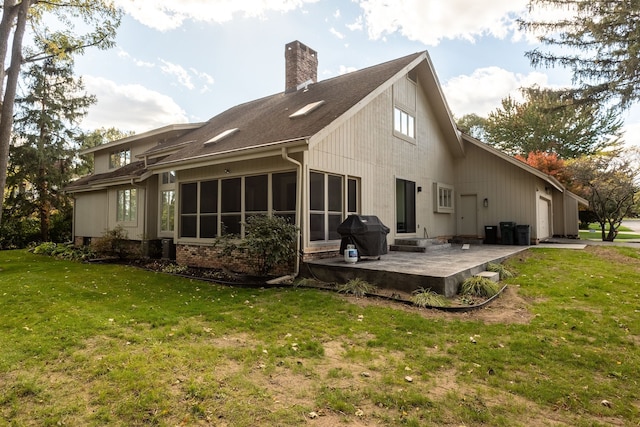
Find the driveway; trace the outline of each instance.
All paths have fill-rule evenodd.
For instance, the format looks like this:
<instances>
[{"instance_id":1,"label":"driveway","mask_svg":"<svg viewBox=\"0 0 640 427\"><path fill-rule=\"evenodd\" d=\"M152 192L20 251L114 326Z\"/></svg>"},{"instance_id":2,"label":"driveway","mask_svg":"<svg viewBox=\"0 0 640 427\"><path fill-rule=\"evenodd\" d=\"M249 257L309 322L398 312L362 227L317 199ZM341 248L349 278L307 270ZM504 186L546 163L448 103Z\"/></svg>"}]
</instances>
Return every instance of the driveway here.
<instances>
[{"instance_id":1,"label":"driveway","mask_svg":"<svg viewBox=\"0 0 640 427\"><path fill-rule=\"evenodd\" d=\"M636 233L640 234L640 219L630 219L626 220L623 220L621 224L621 225L629 228Z\"/></svg>"}]
</instances>

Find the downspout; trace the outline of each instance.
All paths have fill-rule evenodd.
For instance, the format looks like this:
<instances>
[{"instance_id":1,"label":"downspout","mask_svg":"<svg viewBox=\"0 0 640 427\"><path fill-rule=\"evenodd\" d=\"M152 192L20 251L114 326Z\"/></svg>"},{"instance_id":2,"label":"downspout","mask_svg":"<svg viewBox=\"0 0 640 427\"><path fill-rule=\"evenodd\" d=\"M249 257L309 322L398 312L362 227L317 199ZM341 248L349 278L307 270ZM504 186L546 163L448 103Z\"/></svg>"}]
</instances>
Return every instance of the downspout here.
<instances>
[{"instance_id":1,"label":"downspout","mask_svg":"<svg viewBox=\"0 0 640 427\"><path fill-rule=\"evenodd\" d=\"M290 162L296 165L297 170L297 174L296 209L296 223L295 225L297 230L296 243L296 255L294 278L295 278L299 275L300 267L300 258L301 244L300 240L301 236L300 226L302 213L302 193L303 181L302 177L303 171L301 162L289 157L286 147L282 147L282 158L286 161Z\"/></svg>"}]
</instances>

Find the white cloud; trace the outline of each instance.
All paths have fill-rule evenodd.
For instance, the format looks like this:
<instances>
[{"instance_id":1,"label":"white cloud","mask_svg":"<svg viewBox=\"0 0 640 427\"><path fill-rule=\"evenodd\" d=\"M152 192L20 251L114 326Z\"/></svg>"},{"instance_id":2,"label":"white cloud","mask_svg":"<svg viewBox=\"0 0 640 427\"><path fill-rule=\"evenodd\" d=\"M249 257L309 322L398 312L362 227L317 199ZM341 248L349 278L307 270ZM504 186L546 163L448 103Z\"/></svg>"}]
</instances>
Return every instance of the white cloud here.
<instances>
[{"instance_id":1,"label":"white cloud","mask_svg":"<svg viewBox=\"0 0 640 427\"><path fill-rule=\"evenodd\" d=\"M160 59L160 63L164 64L159 67L164 73L174 77L178 80L179 84L191 90L195 87L192 82L191 77L187 70L178 64L174 64L164 60Z\"/></svg>"},{"instance_id":2,"label":"white cloud","mask_svg":"<svg viewBox=\"0 0 640 427\"><path fill-rule=\"evenodd\" d=\"M363 18L362 16L358 16L355 22L351 24L347 24L346 26L349 30L354 31L359 31L363 30Z\"/></svg>"},{"instance_id":3,"label":"white cloud","mask_svg":"<svg viewBox=\"0 0 640 427\"><path fill-rule=\"evenodd\" d=\"M330 33L337 37L339 39L344 39L345 36L334 28L333 27L329 29Z\"/></svg>"},{"instance_id":4,"label":"white cloud","mask_svg":"<svg viewBox=\"0 0 640 427\"><path fill-rule=\"evenodd\" d=\"M307 3L313 3L318 0L183 0L179 1L171 0L115 0L115 4L144 25L161 31L179 28L185 20L222 23L232 20L235 15L263 18L268 11L287 12L300 8Z\"/></svg>"},{"instance_id":5,"label":"white cloud","mask_svg":"<svg viewBox=\"0 0 640 427\"><path fill-rule=\"evenodd\" d=\"M502 99L510 95L518 100L522 99L519 89L537 84L541 87L550 87L547 75L538 72L534 72L524 75L511 72L498 67L488 67L475 70L471 75L462 75L449 79L443 86L443 91L453 114L457 117L473 113L485 117L492 111L499 107Z\"/></svg>"},{"instance_id":6,"label":"white cloud","mask_svg":"<svg viewBox=\"0 0 640 427\"><path fill-rule=\"evenodd\" d=\"M339 73L337 74L341 75L349 73L355 71L357 71L357 68L353 67L349 67L342 65L339 68Z\"/></svg>"},{"instance_id":7,"label":"white cloud","mask_svg":"<svg viewBox=\"0 0 640 427\"><path fill-rule=\"evenodd\" d=\"M87 92L96 95L98 102L90 108L89 113L82 123L83 128L92 130L103 127L108 128L113 127L125 131L133 131L138 133L165 126L169 124L188 122L186 113L172 98L139 85L119 85L112 81L104 78L89 76L84 76L83 79Z\"/></svg>"},{"instance_id":8,"label":"white cloud","mask_svg":"<svg viewBox=\"0 0 640 427\"><path fill-rule=\"evenodd\" d=\"M368 34L371 39L382 39L384 35L399 32L408 39L419 41L427 45L435 46L443 39L463 39L471 41L483 35L491 35L501 39L516 31L515 16L525 10L528 0L495 0L489 1L467 0L398 0L391 2L387 0L357 0L363 10Z\"/></svg>"}]
</instances>

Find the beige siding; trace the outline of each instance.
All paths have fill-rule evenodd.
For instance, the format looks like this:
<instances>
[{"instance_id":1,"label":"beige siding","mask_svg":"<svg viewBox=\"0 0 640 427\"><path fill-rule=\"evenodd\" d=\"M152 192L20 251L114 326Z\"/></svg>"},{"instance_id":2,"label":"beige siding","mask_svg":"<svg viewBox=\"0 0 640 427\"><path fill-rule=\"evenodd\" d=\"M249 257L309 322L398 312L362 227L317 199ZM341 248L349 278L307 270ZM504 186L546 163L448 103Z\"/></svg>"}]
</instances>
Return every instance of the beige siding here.
<instances>
[{"instance_id":1,"label":"beige siding","mask_svg":"<svg viewBox=\"0 0 640 427\"><path fill-rule=\"evenodd\" d=\"M101 192L81 193L75 194L74 211L74 232L75 236L90 237L100 237L107 227L107 220L109 205L106 191L99 191Z\"/></svg>"},{"instance_id":2,"label":"beige siding","mask_svg":"<svg viewBox=\"0 0 640 427\"><path fill-rule=\"evenodd\" d=\"M94 169L96 174L101 173L109 172L109 161L110 153L114 151L120 151L126 149L131 149L131 163L140 160L135 157L141 154L153 147L157 145L157 141L152 141L145 143L140 143L139 141L133 144L119 146L116 148L106 149L94 152Z\"/></svg>"},{"instance_id":3,"label":"beige siding","mask_svg":"<svg viewBox=\"0 0 640 427\"><path fill-rule=\"evenodd\" d=\"M484 235L484 226L494 225L498 226L500 222L510 221L525 225L530 225L532 238L537 238L537 205L539 196L551 200L551 192L550 185L541 179L493 154L471 144L466 144L466 157L458 162L455 168L456 174L455 188L458 194L457 201L461 194L477 194L478 205L478 236ZM489 206L483 207L483 201L486 197Z\"/></svg>"},{"instance_id":4,"label":"beige siding","mask_svg":"<svg viewBox=\"0 0 640 427\"><path fill-rule=\"evenodd\" d=\"M416 210L417 236L422 237L426 233L430 236L449 236L455 233L455 223L453 214L433 214L432 182L454 183L453 159L443 138L426 95L420 86L406 79L400 79L396 84L376 97L364 108L311 148L309 154L309 169L361 178L361 214L378 216L391 230L388 241L393 242L396 232L395 179L399 178L415 182L423 190L416 194ZM406 109L415 104L416 130L416 139L412 141L394 136L393 127L393 115L394 99Z\"/></svg>"}]
</instances>

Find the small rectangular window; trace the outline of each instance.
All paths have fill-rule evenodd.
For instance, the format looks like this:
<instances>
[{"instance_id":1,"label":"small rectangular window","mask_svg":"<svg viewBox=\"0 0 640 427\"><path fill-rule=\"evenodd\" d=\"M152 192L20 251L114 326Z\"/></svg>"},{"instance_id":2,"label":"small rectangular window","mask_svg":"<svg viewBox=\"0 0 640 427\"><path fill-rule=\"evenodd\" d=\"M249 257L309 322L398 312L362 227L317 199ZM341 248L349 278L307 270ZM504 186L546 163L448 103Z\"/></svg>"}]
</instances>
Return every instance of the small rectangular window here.
<instances>
[{"instance_id":1,"label":"small rectangular window","mask_svg":"<svg viewBox=\"0 0 640 427\"><path fill-rule=\"evenodd\" d=\"M128 164L131 163L131 153L130 149L122 149L124 150L115 151L110 153L109 162L109 168L114 169L119 168Z\"/></svg>"},{"instance_id":2,"label":"small rectangular window","mask_svg":"<svg viewBox=\"0 0 640 427\"><path fill-rule=\"evenodd\" d=\"M162 185L172 184L175 183L176 176L175 171L169 171L171 172L166 172L162 173Z\"/></svg>"},{"instance_id":3,"label":"small rectangular window","mask_svg":"<svg viewBox=\"0 0 640 427\"><path fill-rule=\"evenodd\" d=\"M404 111L395 106L394 111L394 131L397 133L410 138L415 138L415 120L414 116Z\"/></svg>"},{"instance_id":4,"label":"small rectangular window","mask_svg":"<svg viewBox=\"0 0 640 427\"><path fill-rule=\"evenodd\" d=\"M440 183L434 183L434 212L439 213L454 213L454 190L452 186Z\"/></svg>"}]
</instances>

